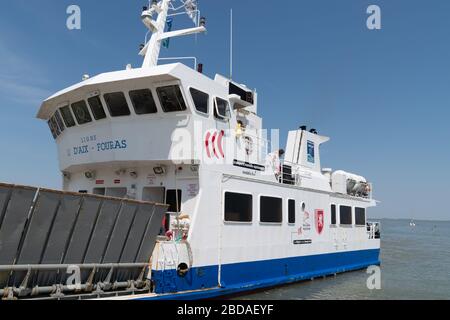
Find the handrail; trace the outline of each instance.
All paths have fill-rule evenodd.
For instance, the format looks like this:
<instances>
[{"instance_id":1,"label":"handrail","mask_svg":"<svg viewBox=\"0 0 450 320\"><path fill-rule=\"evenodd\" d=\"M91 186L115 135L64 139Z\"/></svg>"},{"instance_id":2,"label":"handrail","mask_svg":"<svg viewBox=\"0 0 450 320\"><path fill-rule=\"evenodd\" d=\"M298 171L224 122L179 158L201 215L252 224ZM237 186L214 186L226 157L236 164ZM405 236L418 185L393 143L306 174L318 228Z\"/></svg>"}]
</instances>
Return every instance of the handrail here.
<instances>
[{"instance_id":1,"label":"handrail","mask_svg":"<svg viewBox=\"0 0 450 320\"><path fill-rule=\"evenodd\" d=\"M71 267L76 267L83 270L88 269L116 269L137 268L144 267L148 266L148 263L122 263L120 264L67 264L53 264L41 265L37 264L25 265L0 265L0 272L11 271L45 271L54 270L67 269Z\"/></svg>"},{"instance_id":2,"label":"handrail","mask_svg":"<svg viewBox=\"0 0 450 320\"><path fill-rule=\"evenodd\" d=\"M193 60L194 62L194 69L197 69L198 64L197 62L197 58L195 57L167 57L165 58L158 58L158 61L164 61L181 60Z\"/></svg>"}]
</instances>

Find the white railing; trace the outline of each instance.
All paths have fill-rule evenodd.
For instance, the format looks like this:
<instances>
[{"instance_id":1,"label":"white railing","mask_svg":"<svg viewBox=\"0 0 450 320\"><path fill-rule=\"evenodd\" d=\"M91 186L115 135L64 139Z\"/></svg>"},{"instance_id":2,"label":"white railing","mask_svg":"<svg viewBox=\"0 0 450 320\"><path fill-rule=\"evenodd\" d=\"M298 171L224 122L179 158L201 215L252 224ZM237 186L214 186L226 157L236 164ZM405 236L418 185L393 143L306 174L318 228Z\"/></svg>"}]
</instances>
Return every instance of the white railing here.
<instances>
[{"instance_id":1,"label":"white railing","mask_svg":"<svg viewBox=\"0 0 450 320\"><path fill-rule=\"evenodd\" d=\"M198 65L196 57L167 57L165 58L158 58L158 61L169 61L186 60L192 60L194 63L194 70L197 70Z\"/></svg>"}]
</instances>

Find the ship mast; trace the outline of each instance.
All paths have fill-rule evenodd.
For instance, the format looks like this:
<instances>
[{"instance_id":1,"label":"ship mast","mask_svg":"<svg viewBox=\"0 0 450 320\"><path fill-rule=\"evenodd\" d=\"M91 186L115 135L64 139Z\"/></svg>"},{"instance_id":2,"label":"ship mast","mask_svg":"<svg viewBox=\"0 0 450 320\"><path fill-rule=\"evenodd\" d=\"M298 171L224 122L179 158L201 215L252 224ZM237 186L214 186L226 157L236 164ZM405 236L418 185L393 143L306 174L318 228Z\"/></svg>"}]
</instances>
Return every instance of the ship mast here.
<instances>
[{"instance_id":1,"label":"ship mast","mask_svg":"<svg viewBox=\"0 0 450 320\"><path fill-rule=\"evenodd\" d=\"M151 0L149 8L144 8L141 17L144 24L152 33L150 40L145 45L142 49L139 54L144 57L142 68L145 68L157 66L162 43L163 40L170 38L206 32L205 23L205 18L197 19L198 11L194 0L179 0L183 5L176 9L173 5L174 0L162 0L158 2L155 0ZM181 30L165 32L165 28L170 10L176 12L183 8L187 11L185 12L196 22L196 27ZM152 19L155 14L157 15L156 19ZM175 13L172 15L178 15L181 13Z\"/></svg>"}]
</instances>

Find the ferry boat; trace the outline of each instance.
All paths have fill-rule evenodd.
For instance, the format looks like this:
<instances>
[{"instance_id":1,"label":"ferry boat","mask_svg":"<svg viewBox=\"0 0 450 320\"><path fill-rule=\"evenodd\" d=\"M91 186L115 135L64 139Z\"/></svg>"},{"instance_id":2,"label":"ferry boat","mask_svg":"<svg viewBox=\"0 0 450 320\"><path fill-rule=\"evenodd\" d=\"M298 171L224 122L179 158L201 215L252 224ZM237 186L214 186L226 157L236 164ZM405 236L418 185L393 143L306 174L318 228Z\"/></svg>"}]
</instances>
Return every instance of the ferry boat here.
<instances>
[{"instance_id":1,"label":"ferry boat","mask_svg":"<svg viewBox=\"0 0 450 320\"><path fill-rule=\"evenodd\" d=\"M139 52L144 61L142 67L83 77L83 81L53 95L43 102L37 117L47 122L57 146L64 193L103 199L123 199L140 203L166 204L167 213L152 220L151 227L154 237L144 241L151 241L152 254L143 257L145 271L139 278L146 286L123 291L110 280L116 271L97 273L106 260L95 261L97 270L91 265L92 276L83 278L83 286L72 292L69 286L60 286L61 282L53 283L53 298L68 296L96 298L149 300L160 299L200 299L231 295L356 270L380 264L380 224L367 220L367 213L377 204L372 195L372 184L362 176L321 167L320 147L330 139L305 126L289 131L285 148L272 150L262 119L258 114L258 96L257 91L219 74L212 79L203 74L201 63L193 68L180 63L158 64L161 47L167 39L206 32L206 19L201 17L196 1L153 0L143 10L141 18L150 36ZM170 19L181 18L184 13L195 22L192 28L174 31L167 29ZM121 223L117 217L111 222L105 237L110 239ZM89 250L105 256L105 243L99 251ZM23 296L33 296L29 289ZM20 291L9 290L10 296Z\"/></svg>"}]
</instances>

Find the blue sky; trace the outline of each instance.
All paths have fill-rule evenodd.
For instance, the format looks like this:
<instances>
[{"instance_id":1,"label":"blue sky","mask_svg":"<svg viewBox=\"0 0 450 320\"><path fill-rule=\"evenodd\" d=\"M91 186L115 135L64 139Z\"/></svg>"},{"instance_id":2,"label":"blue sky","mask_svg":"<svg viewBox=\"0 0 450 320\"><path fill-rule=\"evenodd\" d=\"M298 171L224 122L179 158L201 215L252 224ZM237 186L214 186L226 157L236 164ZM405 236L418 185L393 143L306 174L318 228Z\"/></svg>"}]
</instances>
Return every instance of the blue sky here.
<instances>
[{"instance_id":1,"label":"blue sky","mask_svg":"<svg viewBox=\"0 0 450 320\"><path fill-rule=\"evenodd\" d=\"M450 103L450 0L391 0L333 0L285 1L286 7L277 12L280 1L201 0L201 10L208 20L208 35L171 41L170 50L163 50L163 56L193 55L198 57L208 75L229 74L229 9L234 9L235 31L234 79L258 90L260 112L266 128L280 128L283 137L289 129L305 124L332 138L322 149L323 166L351 171L365 176L375 183L375 196L382 202L371 214L378 217L437 219L450 219L447 201L450 191L449 107ZM34 1L17 0L0 2L0 140L1 156L0 181L61 188L54 142L45 123L34 118L42 100L51 94L80 80L84 73L92 75L113 70L123 69L127 63L140 67L141 58L137 55L139 44L143 42L145 29L140 20L140 11L145 2L132 0L99 1L77 0L72 1L50 0ZM80 5L82 12L82 31L69 31L66 27L66 7L71 4ZM366 27L366 8L372 4L380 5L382 12L382 31L369 31ZM176 21L175 29L185 25Z\"/></svg>"}]
</instances>

